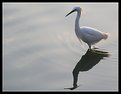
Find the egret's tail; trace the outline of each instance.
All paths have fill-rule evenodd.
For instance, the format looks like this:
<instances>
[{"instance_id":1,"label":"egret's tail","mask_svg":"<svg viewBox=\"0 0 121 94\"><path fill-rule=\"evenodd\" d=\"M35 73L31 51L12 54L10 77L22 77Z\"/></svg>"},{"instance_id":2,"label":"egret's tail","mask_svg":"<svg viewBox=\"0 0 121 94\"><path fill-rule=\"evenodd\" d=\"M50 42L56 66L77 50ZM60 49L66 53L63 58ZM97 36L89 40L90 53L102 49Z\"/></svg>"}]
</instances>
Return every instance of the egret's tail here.
<instances>
[{"instance_id":1,"label":"egret's tail","mask_svg":"<svg viewBox=\"0 0 121 94\"><path fill-rule=\"evenodd\" d=\"M109 33L104 33L103 35L103 39L107 39L109 35Z\"/></svg>"}]
</instances>

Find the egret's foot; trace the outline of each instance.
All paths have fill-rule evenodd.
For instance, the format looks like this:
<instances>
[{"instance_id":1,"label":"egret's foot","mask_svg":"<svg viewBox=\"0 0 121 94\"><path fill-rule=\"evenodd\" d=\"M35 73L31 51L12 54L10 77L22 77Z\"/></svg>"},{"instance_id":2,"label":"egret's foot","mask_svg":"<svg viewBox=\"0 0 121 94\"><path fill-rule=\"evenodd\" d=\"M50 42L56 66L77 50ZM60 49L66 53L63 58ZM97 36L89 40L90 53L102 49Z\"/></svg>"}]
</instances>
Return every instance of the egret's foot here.
<instances>
[{"instance_id":1,"label":"egret's foot","mask_svg":"<svg viewBox=\"0 0 121 94\"><path fill-rule=\"evenodd\" d=\"M105 57L109 57L111 55L107 52L96 50L91 50L91 54L92 53L105 56Z\"/></svg>"},{"instance_id":2,"label":"egret's foot","mask_svg":"<svg viewBox=\"0 0 121 94\"><path fill-rule=\"evenodd\" d=\"M92 51L92 49L90 48L87 50Z\"/></svg>"},{"instance_id":3,"label":"egret's foot","mask_svg":"<svg viewBox=\"0 0 121 94\"><path fill-rule=\"evenodd\" d=\"M88 50L94 53L96 51L93 49Z\"/></svg>"},{"instance_id":4,"label":"egret's foot","mask_svg":"<svg viewBox=\"0 0 121 94\"><path fill-rule=\"evenodd\" d=\"M95 50L90 48L89 47L88 51L93 52Z\"/></svg>"},{"instance_id":5,"label":"egret's foot","mask_svg":"<svg viewBox=\"0 0 121 94\"><path fill-rule=\"evenodd\" d=\"M90 49L88 50L92 53L96 53L98 51L94 49Z\"/></svg>"}]
</instances>

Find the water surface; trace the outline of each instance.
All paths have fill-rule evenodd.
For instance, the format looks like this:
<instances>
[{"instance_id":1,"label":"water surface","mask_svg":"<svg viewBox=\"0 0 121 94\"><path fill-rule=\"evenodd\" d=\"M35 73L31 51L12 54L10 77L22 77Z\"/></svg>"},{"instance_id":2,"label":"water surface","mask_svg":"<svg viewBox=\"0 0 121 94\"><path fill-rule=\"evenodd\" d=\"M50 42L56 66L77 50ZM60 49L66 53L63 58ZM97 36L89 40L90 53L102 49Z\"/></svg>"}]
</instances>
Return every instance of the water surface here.
<instances>
[{"instance_id":1,"label":"water surface","mask_svg":"<svg viewBox=\"0 0 121 94\"><path fill-rule=\"evenodd\" d=\"M3 3L3 46L3 90L6 91L24 91L22 90L29 91L72 91L69 89L63 89L65 88L69 88L73 87L73 77L72 73L74 69L83 56L85 56L88 49L88 46L84 43L80 43L77 38L74 31L74 25L76 14L75 12L69 16L65 18L65 15L72 10L73 7L78 6L82 7L83 11L82 16L80 20L80 26L89 26L100 30L103 32L109 32L110 34L109 38L103 42L103 40L99 43L94 46L99 47L101 51L106 51L111 55L108 57L104 57L86 71L80 71L78 75L78 79L77 83L79 87L72 90L74 91L118 91L118 4L116 3L56 3ZM83 67L82 63L79 68ZM94 61L94 57L90 60Z\"/></svg>"}]
</instances>

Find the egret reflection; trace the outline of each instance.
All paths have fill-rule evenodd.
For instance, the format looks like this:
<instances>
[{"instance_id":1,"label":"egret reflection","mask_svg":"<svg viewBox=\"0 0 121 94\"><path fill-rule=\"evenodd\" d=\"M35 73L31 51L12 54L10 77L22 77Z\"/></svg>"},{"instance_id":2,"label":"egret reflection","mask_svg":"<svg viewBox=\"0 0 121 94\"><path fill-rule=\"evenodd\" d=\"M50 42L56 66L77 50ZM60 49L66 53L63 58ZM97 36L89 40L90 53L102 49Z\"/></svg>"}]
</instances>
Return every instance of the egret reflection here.
<instances>
[{"instance_id":1,"label":"egret reflection","mask_svg":"<svg viewBox=\"0 0 121 94\"><path fill-rule=\"evenodd\" d=\"M88 71L94 67L95 65L99 63L99 61L105 57L109 57L109 53L107 52L100 51L96 50L90 50L88 49L85 55L84 54L76 65L74 69L73 70L72 75L73 73L73 87L71 88L67 88L71 90L78 88L76 87L78 87L77 83L78 79L78 76L79 72L83 72Z\"/></svg>"}]
</instances>

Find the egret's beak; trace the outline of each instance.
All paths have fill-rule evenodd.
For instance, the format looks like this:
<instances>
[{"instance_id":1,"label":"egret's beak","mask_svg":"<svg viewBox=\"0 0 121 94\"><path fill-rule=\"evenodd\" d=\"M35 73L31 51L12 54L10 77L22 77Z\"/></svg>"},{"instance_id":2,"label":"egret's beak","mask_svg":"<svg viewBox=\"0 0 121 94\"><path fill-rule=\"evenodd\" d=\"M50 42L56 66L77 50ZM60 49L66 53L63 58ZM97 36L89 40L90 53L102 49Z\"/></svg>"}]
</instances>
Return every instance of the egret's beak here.
<instances>
[{"instance_id":1,"label":"egret's beak","mask_svg":"<svg viewBox=\"0 0 121 94\"><path fill-rule=\"evenodd\" d=\"M72 10L72 11L68 13L65 17L66 17L75 11L76 10Z\"/></svg>"}]
</instances>

